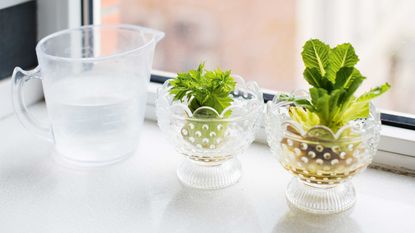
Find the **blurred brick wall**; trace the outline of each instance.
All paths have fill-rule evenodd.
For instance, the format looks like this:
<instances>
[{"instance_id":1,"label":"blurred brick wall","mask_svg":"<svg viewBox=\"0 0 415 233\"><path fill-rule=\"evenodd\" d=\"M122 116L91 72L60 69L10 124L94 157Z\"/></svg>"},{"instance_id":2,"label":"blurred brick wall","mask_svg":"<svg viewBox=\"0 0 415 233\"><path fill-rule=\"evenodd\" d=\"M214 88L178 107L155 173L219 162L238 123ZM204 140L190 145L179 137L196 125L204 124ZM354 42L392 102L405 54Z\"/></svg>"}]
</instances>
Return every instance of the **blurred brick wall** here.
<instances>
[{"instance_id":1,"label":"blurred brick wall","mask_svg":"<svg viewBox=\"0 0 415 233\"><path fill-rule=\"evenodd\" d=\"M166 36L158 46L154 68L175 72L179 72L196 67L199 62L206 61L210 68L220 67L224 69L230 69L248 79L258 81L262 87L273 89L288 90L295 88L294 76L295 72L295 1L241 0L226 1L216 0L206 1L188 0L102 0L102 23L131 23L156 28L166 32Z\"/></svg>"},{"instance_id":2,"label":"blurred brick wall","mask_svg":"<svg viewBox=\"0 0 415 233\"><path fill-rule=\"evenodd\" d=\"M120 23L121 16L120 18L120 16L121 14L119 5L120 1L118 0L102 0L101 3L101 12L102 16L101 21L102 24L115 24Z\"/></svg>"}]
</instances>

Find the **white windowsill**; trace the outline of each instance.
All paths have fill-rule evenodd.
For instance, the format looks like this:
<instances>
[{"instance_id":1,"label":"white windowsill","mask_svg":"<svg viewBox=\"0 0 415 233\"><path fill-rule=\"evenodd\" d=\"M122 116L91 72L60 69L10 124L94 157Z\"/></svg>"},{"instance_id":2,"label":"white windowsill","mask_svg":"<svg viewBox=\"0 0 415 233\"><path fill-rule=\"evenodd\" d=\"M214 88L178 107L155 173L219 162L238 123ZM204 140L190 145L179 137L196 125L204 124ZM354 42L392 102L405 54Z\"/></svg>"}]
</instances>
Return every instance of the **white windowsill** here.
<instances>
[{"instance_id":1,"label":"white windowsill","mask_svg":"<svg viewBox=\"0 0 415 233\"><path fill-rule=\"evenodd\" d=\"M154 121L146 121L143 128L140 145L136 154L121 163L106 167L90 169L71 169L55 163L50 155L53 145L34 136L21 127L14 115L0 120L0 198L1 202L0 215L1 232L39 232L43 233L54 232L102 232L216 232L239 232L306 232L310 233L319 232L364 232L368 233L389 232L413 232L415 228L412 216L415 210L415 178L372 169L368 169L353 179L359 199L349 215L314 217L289 210L285 200L284 191L291 177L279 164L265 144L255 143L240 158L243 169L243 176L238 184L227 189L214 191L200 191L183 187L176 178L175 170L182 158L162 135ZM31 108L38 113L44 111L44 104L38 104Z\"/></svg>"},{"instance_id":2,"label":"white windowsill","mask_svg":"<svg viewBox=\"0 0 415 233\"><path fill-rule=\"evenodd\" d=\"M11 80L10 78L7 78L0 80L0 119L13 113L13 109L11 97L11 86L12 88ZM26 102L27 106L37 102L43 98L42 86L40 81L33 81L27 83L24 88L24 95Z\"/></svg>"}]
</instances>

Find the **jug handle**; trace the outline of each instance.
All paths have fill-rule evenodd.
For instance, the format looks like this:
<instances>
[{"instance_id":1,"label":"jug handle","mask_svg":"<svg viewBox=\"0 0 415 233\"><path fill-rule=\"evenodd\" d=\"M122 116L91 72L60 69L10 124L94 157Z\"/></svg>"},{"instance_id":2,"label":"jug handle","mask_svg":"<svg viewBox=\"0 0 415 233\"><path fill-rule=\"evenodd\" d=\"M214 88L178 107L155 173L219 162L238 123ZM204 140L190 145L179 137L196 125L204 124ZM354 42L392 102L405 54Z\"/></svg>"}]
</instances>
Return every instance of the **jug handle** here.
<instances>
[{"instance_id":1,"label":"jug handle","mask_svg":"<svg viewBox=\"0 0 415 233\"><path fill-rule=\"evenodd\" d=\"M12 79L12 97L13 107L18 119L25 128L33 133L46 139L50 141L53 141L52 131L50 126L47 122L40 121L34 117L28 110L24 100L23 89L25 83L33 79L41 80L40 69L38 65L35 69L28 71L23 70L19 67L16 67L13 72Z\"/></svg>"}]
</instances>

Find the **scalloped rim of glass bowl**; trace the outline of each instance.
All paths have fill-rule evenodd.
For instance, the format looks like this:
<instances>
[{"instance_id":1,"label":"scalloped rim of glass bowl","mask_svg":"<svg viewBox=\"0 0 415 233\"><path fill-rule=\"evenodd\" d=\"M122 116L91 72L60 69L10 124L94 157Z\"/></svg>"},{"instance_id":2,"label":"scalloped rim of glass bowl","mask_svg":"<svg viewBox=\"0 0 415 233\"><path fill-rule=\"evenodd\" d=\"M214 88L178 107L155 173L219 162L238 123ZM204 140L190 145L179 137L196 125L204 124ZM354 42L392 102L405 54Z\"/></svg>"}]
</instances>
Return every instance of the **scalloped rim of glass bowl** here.
<instances>
[{"instance_id":1,"label":"scalloped rim of glass bowl","mask_svg":"<svg viewBox=\"0 0 415 233\"><path fill-rule=\"evenodd\" d=\"M245 119L254 114L263 107L263 96L258 84L254 81L245 82L245 81L241 76L237 75L232 75L237 83L234 93L235 92L237 93L242 90L248 94L252 94L253 98L246 101L251 101L258 104L246 105L240 106L234 102L229 106L222 111L222 113L218 113L214 108L207 106L203 106L198 108L192 113L188 106L189 101L187 99L185 102L173 101L172 97L168 91L171 87L168 80L158 89L157 94L160 97L165 99L169 104L169 112L175 112L174 109L184 110L182 111L188 116L184 116L181 114L172 114L177 119L198 122L232 122ZM201 111L206 111L206 110L210 111L215 114L218 118L199 118L193 116ZM225 117L225 115L228 111L232 111L234 109L241 109L247 112L247 114L243 116L235 116ZM249 110L244 110L246 106L253 108Z\"/></svg>"},{"instance_id":2,"label":"scalloped rim of glass bowl","mask_svg":"<svg viewBox=\"0 0 415 233\"><path fill-rule=\"evenodd\" d=\"M313 131L320 130L326 131L330 135L332 139L327 138L322 140L329 142L341 142L360 141L367 138L373 136L361 132L364 130L367 132L371 129L375 127L380 127L380 113L376 109L373 103L371 101L370 106L370 110L369 117L365 119L356 120L348 122L347 124L340 128L337 132L333 132L331 129L324 125L318 125L314 126L307 131L305 131L301 125L297 122L293 120L283 120L281 125L284 127L292 126L301 135L297 135L293 133L289 133L287 136L297 140L305 140L311 137ZM275 110L291 104L296 104L291 101L278 101L277 97L281 94L286 94L298 97L304 97L308 99L309 97L308 91L300 89L289 92L277 92L272 101L267 102L267 112L275 117L277 114ZM354 132L358 132L359 137L342 137L343 132L350 129Z\"/></svg>"}]
</instances>

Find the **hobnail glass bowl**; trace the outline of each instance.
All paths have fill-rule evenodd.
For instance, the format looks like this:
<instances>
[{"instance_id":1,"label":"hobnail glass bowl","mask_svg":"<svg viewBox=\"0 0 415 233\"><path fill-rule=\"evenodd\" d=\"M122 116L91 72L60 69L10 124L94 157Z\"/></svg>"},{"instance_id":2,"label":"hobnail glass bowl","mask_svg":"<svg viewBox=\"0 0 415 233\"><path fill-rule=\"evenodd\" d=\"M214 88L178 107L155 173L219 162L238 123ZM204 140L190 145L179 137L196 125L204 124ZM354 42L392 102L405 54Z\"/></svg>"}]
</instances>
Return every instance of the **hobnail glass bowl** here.
<instances>
[{"instance_id":1,"label":"hobnail glass bowl","mask_svg":"<svg viewBox=\"0 0 415 233\"><path fill-rule=\"evenodd\" d=\"M338 213L352 207L356 199L355 189L350 181L352 177L360 172L370 164L378 146L380 127L380 117L374 106L370 104L370 113L368 118L351 121L335 133L327 127L322 125L315 126L307 131L304 131L302 126L291 118L289 114L289 108L296 105L292 102L278 102L277 94L273 101L267 102L266 124L267 140L271 150L278 158L283 167L295 176L289 184L286 193L287 200L296 207L304 211L320 214ZM300 91L292 95L307 97L307 93Z\"/></svg>"},{"instance_id":2,"label":"hobnail glass bowl","mask_svg":"<svg viewBox=\"0 0 415 233\"><path fill-rule=\"evenodd\" d=\"M210 107L201 107L197 109L192 113L188 107L189 99L182 102L173 100L173 96L169 94L170 85L168 80L157 92L156 111L158 124L164 135L168 137L169 141L173 142L177 151L184 155L185 159L177 170L177 175L181 182L188 186L204 189L214 189L226 187L237 182L241 175L241 166L236 156L243 153L254 140L256 128L264 109L262 93L255 82L245 82L241 77L233 75L237 83L235 91L230 94L233 99L232 105L228 107L221 113Z\"/></svg>"}]
</instances>

